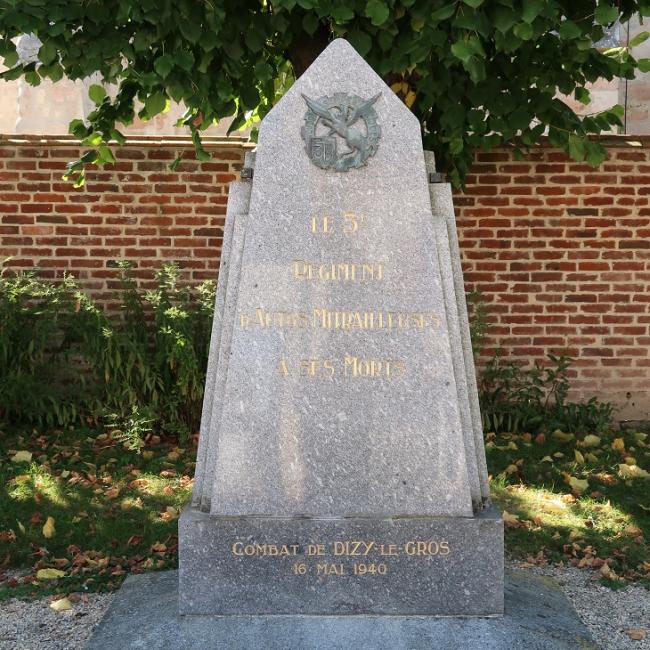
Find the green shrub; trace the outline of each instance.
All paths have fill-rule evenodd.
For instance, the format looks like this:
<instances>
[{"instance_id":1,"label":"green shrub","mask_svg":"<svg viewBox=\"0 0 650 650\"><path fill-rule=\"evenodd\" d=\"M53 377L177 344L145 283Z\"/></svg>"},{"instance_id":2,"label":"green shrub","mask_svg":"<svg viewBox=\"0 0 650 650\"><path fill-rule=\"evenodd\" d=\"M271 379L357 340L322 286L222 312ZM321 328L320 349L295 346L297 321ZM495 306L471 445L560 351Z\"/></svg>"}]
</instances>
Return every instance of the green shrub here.
<instances>
[{"instance_id":1,"label":"green shrub","mask_svg":"<svg viewBox=\"0 0 650 650\"><path fill-rule=\"evenodd\" d=\"M606 429L611 421L613 410L612 404L600 401L595 397L584 403L569 402L568 397L570 388L568 371L573 360L569 357L548 355L549 362L544 365L537 362L532 368L525 369L512 362L504 361L498 353L487 364L479 378L479 396L484 431L517 433L524 432L535 433L559 429L566 432L600 431Z\"/></svg>"},{"instance_id":2,"label":"green shrub","mask_svg":"<svg viewBox=\"0 0 650 650\"><path fill-rule=\"evenodd\" d=\"M75 310L74 294L77 288L72 277L66 275L62 282L57 284L40 280L33 271L10 274L0 267L0 421L50 425L74 421L80 416L77 399L83 379L79 374L70 372L71 334Z\"/></svg>"},{"instance_id":3,"label":"green shrub","mask_svg":"<svg viewBox=\"0 0 650 650\"><path fill-rule=\"evenodd\" d=\"M215 283L207 281L195 288L179 286L179 266L167 263L156 275L156 288L147 292L138 289L131 276L128 263L120 263L120 311L116 314L106 313L67 276L60 284L39 280L34 273L5 274L0 279L0 420L12 426L64 426L86 422L109 424L114 428L141 432L150 425L165 433L175 433L182 437L198 429L213 313Z\"/></svg>"}]
</instances>

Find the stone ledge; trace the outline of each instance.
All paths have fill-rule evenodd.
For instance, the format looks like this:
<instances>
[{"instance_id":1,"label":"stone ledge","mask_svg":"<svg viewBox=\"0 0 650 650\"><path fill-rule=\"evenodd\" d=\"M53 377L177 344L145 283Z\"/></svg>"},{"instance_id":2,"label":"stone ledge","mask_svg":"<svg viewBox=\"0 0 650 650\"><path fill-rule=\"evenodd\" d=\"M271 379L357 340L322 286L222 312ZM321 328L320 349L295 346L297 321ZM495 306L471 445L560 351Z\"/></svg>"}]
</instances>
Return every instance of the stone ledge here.
<instances>
[{"instance_id":1,"label":"stone ledge","mask_svg":"<svg viewBox=\"0 0 650 650\"><path fill-rule=\"evenodd\" d=\"M503 522L497 510L492 506L473 518L428 517L314 519L251 517L217 517L189 508L185 509L179 521L180 611L185 614L216 615L307 614L316 615L381 614L390 615L503 615ZM287 545L287 553L246 555L245 545ZM374 543L367 552L363 546L342 549L340 545L354 540ZM359 575L360 565L375 565L376 572ZM316 554L315 544L322 544L321 553Z\"/></svg>"},{"instance_id":2,"label":"stone ledge","mask_svg":"<svg viewBox=\"0 0 650 650\"><path fill-rule=\"evenodd\" d=\"M506 576L505 616L493 618L451 618L380 616L184 616L178 615L178 571L128 576L87 646L87 650L122 650L155 648L159 650L208 650L224 648L231 650L371 650L578 650L597 650L587 630L554 580L521 572L508 572Z\"/></svg>"}]
</instances>

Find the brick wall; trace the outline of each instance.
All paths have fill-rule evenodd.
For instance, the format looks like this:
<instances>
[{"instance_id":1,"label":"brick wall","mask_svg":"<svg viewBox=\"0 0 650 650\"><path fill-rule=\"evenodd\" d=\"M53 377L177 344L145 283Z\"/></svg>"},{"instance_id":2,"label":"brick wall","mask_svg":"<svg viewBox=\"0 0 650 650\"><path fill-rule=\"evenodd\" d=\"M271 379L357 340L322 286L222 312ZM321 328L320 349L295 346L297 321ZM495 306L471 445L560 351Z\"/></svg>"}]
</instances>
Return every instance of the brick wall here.
<instances>
[{"instance_id":1,"label":"brick wall","mask_svg":"<svg viewBox=\"0 0 650 650\"><path fill-rule=\"evenodd\" d=\"M206 147L214 153L214 160L200 163L192 158L193 147L184 140L147 138L135 141L115 152L118 162L99 171L89 172L85 186L78 189L61 179L67 162L79 157L79 149L64 139L48 140L37 138L25 140L0 137L0 258L12 256L9 266L22 269L37 267L48 277L60 277L66 271L71 272L102 302L110 299L117 271L111 265L117 259L130 259L137 265L133 273L145 284L153 279L155 271L166 261L179 261L185 270L185 280L198 281L215 277L219 259L229 183L236 178L243 159L243 145L237 141L209 140ZM169 165L183 151L188 157L173 173Z\"/></svg>"},{"instance_id":2,"label":"brick wall","mask_svg":"<svg viewBox=\"0 0 650 650\"><path fill-rule=\"evenodd\" d=\"M610 158L598 170L569 161L564 155L544 146L533 151L525 161L515 162L507 150L480 154L466 191L455 198L467 289L479 289L491 323L484 357L499 347L515 359L525 362L545 358L547 353L567 352L576 357L574 387L581 396L598 395L622 405L619 418L650 418L650 214L650 138L629 142L614 138L610 144ZM39 269L54 278L69 270L100 299L109 300L116 272L110 264L123 257L137 262L136 273L143 283L150 282L156 269L166 260L179 260L191 282L216 276L229 181L234 179L242 161L243 142L211 140L214 161L199 163L191 158L191 146L179 139L134 141L117 152L118 164L91 174L85 187L77 191L60 178L67 162L79 152L69 140L0 138L0 257L12 255L11 267ZM168 163L182 150L189 156L176 172L169 172Z\"/></svg>"},{"instance_id":3,"label":"brick wall","mask_svg":"<svg viewBox=\"0 0 650 650\"><path fill-rule=\"evenodd\" d=\"M576 358L573 388L582 396L598 395L621 405L618 418L648 418L650 409L650 291L650 163L648 159L648 139L626 144L622 139L613 139L609 145L610 158L598 169L571 161L562 153L543 147L532 152L525 161L515 162L508 151L479 153L465 194L456 197L457 218L467 288L479 290L488 309L491 326L484 357L500 346L510 357L523 361L545 358L546 354L565 352Z\"/></svg>"}]
</instances>

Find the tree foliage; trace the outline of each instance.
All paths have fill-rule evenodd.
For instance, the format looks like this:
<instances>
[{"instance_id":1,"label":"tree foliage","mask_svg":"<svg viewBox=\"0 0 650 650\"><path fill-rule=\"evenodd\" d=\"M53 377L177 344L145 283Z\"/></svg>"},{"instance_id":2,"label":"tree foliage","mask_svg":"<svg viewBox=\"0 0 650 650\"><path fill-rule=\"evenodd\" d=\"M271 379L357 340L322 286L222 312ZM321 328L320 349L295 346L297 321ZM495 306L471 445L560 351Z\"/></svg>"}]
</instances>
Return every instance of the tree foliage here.
<instances>
[{"instance_id":1,"label":"tree foliage","mask_svg":"<svg viewBox=\"0 0 650 650\"><path fill-rule=\"evenodd\" d=\"M23 75L28 83L38 85L41 79L84 78L97 72L105 84L114 84L118 91L108 93L103 85L92 85L89 96L97 106L85 121L73 120L69 130L90 148L80 161L71 164L70 174L81 180L84 164L112 162L110 141L124 142L119 127L130 123L136 114L147 120L165 110L171 100L182 102L188 109L181 122L189 128L200 159L209 156L201 146L200 132L221 118L234 115L233 130L262 117L334 36L347 38L421 120L425 145L433 150L453 182L460 183L470 167L474 150L512 143L518 152L537 142L546 131L551 143L567 151L573 158L597 164L605 157L602 146L587 137L620 124L621 107L579 118L557 95L574 93L584 104L590 101L586 83L616 77L633 78L636 69L648 70L650 60L636 61L625 46L604 51L593 46L603 37L604 28L633 15L650 13L650 0L298 0L0 0L0 52L8 69L0 77L13 80ZM31 32L42 41L38 62L19 63L12 38Z\"/></svg>"}]
</instances>

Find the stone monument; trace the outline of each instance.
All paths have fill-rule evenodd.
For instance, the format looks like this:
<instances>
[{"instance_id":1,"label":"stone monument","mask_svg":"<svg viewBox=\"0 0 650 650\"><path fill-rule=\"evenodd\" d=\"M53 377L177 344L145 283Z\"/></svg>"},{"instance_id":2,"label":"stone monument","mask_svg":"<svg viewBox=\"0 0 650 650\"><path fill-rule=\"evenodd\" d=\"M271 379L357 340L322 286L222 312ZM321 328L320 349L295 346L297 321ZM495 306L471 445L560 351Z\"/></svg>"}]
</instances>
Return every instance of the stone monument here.
<instances>
[{"instance_id":1,"label":"stone monument","mask_svg":"<svg viewBox=\"0 0 650 650\"><path fill-rule=\"evenodd\" d=\"M419 122L347 42L335 40L262 122L257 153L248 153L241 179L230 186L193 497L179 521L179 570L128 577L88 645L88 650L230 648L240 650L456 650L463 648L530 650L594 648L587 631L556 584L542 577L509 571L504 586L503 521L490 502L476 385L450 187L438 181L433 157L422 150Z\"/></svg>"},{"instance_id":2,"label":"stone monument","mask_svg":"<svg viewBox=\"0 0 650 650\"><path fill-rule=\"evenodd\" d=\"M345 40L333 41L262 122L256 154L248 154L243 178L230 188L193 498L179 521L179 601L181 614L311 614L502 615L504 598L502 519L490 503L476 386L450 186L436 182L433 156L423 153L419 121Z\"/></svg>"}]
</instances>

